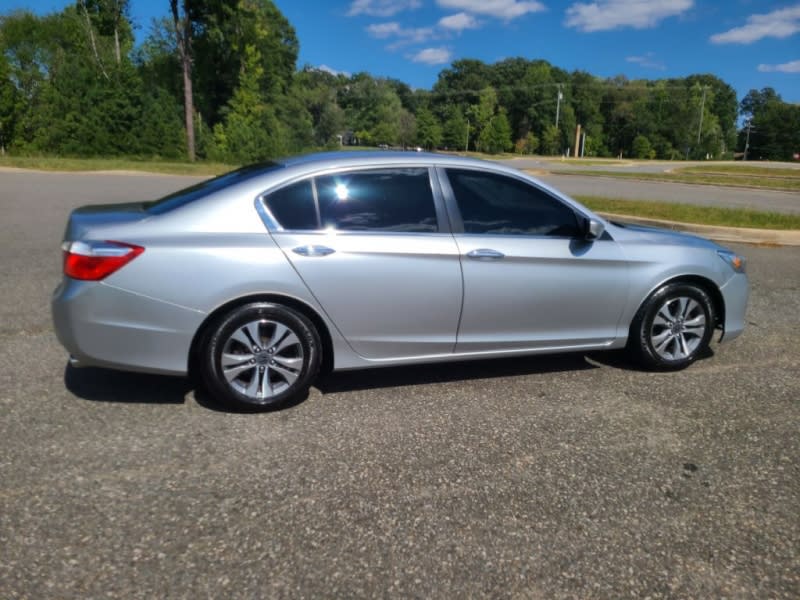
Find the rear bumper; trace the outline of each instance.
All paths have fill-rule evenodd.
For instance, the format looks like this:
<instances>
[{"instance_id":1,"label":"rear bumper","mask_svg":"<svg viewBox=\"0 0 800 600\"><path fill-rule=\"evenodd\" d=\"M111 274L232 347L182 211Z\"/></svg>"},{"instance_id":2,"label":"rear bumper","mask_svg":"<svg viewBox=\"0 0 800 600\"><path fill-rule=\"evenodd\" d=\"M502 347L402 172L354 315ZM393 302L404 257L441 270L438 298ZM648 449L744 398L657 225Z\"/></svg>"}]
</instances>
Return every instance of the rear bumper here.
<instances>
[{"instance_id":1,"label":"rear bumper","mask_svg":"<svg viewBox=\"0 0 800 600\"><path fill-rule=\"evenodd\" d=\"M202 312L133 293L101 283L79 281L65 278L54 292L51 305L54 328L59 341L70 354L70 363L75 365L107 367L125 370L180 375L187 374L189 351L193 337L206 315Z\"/></svg>"},{"instance_id":2,"label":"rear bumper","mask_svg":"<svg viewBox=\"0 0 800 600\"><path fill-rule=\"evenodd\" d=\"M724 332L719 342L727 342L732 340L739 336L743 331L746 323L746 310L749 294L749 282L746 274L736 274L724 285L720 289L723 297L725 308L725 315Z\"/></svg>"}]
</instances>

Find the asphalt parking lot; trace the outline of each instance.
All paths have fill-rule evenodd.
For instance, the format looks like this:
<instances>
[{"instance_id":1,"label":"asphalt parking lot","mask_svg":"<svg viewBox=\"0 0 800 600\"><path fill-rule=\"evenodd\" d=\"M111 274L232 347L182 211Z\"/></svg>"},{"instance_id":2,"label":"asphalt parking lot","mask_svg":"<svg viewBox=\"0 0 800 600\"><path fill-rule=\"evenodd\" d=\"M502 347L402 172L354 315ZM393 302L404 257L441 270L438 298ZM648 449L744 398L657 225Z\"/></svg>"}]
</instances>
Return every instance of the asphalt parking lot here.
<instances>
[{"instance_id":1,"label":"asphalt parking lot","mask_svg":"<svg viewBox=\"0 0 800 600\"><path fill-rule=\"evenodd\" d=\"M715 348L715 354L681 373L655 374L630 369L617 355L569 355L334 374L312 390L306 401L281 412L236 415L219 409L185 380L70 367L50 328L49 297L60 277L60 238L68 211L81 204L146 198L174 187L179 178L99 175L0 175L0 291L0 598L308 597L695 598L798 598L800 584L800 248L734 247L748 257L752 288L747 330L737 341Z\"/></svg>"}]
</instances>

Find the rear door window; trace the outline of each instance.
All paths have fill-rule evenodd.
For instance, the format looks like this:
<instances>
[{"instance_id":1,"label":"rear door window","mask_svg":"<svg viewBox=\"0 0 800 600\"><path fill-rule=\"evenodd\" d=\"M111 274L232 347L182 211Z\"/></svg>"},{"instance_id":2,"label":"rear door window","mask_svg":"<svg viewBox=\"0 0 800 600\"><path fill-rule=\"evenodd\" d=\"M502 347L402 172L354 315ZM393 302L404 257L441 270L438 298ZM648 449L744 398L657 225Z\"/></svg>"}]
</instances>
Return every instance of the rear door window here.
<instances>
[{"instance_id":1,"label":"rear door window","mask_svg":"<svg viewBox=\"0 0 800 600\"><path fill-rule=\"evenodd\" d=\"M316 178L316 188L322 228L331 228L344 231L418 232L439 232L428 168L393 168L351 172Z\"/></svg>"}]
</instances>

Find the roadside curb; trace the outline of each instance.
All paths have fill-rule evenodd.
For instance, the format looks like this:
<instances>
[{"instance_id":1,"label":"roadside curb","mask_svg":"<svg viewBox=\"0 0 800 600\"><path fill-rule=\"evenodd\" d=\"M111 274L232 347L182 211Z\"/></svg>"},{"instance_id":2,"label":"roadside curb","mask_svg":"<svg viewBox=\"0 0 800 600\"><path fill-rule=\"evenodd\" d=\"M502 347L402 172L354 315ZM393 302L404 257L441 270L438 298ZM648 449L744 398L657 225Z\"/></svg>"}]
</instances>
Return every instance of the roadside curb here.
<instances>
[{"instance_id":1,"label":"roadside curb","mask_svg":"<svg viewBox=\"0 0 800 600\"><path fill-rule=\"evenodd\" d=\"M716 241L786 246L800 246L800 230L781 230L746 228L725 227L652 219L619 214L602 212L596 212L606 219L657 227L696 234Z\"/></svg>"}]
</instances>

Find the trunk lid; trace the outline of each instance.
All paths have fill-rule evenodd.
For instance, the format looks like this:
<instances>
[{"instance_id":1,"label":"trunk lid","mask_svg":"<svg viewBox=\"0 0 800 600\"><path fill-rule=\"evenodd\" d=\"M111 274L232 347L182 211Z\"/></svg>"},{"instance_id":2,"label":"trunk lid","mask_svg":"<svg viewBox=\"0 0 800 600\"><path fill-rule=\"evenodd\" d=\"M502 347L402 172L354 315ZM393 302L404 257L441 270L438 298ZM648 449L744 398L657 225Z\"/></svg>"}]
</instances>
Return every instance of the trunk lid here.
<instances>
[{"instance_id":1,"label":"trunk lid","mask_svg":"<svg viewBox=\"0 0 800 600\"><path fill-rule=\"evenodd\" d=\"M84 239L87 233L93 228L141 221L151 216L145 209L145 203L141 202L95 205L88 205L75 209L69 216L64 236L64 241L72 241Z\"/></svg>"}]
</instances>

